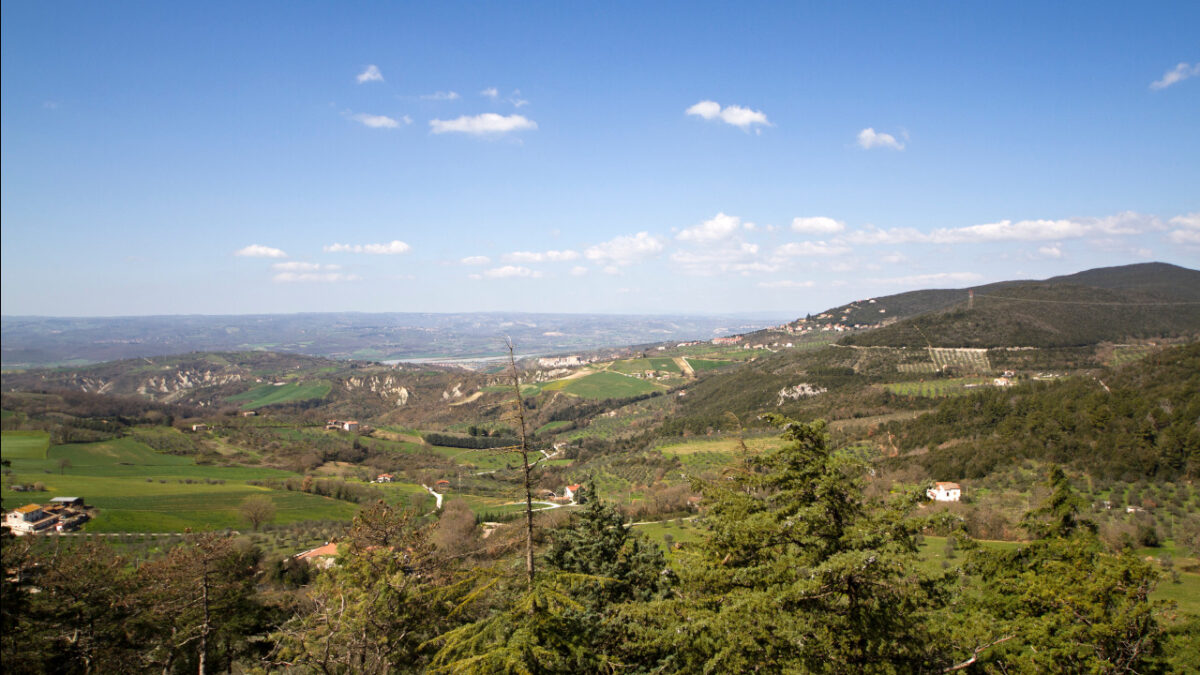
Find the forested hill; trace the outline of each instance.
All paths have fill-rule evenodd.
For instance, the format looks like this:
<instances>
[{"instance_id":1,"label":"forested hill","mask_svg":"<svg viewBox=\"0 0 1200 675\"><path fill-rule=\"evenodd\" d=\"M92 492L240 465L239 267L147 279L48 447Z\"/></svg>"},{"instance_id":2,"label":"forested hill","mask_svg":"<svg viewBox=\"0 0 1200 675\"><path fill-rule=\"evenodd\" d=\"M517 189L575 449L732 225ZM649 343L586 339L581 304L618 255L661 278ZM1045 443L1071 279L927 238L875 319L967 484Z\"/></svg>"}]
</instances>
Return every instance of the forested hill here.
<instances>
[{"instance_id":1,"label":"forested hill","mask_svg":"<svg viewBox=\"0 0 1200 675\"><path fill-rule=\"evenodd\" d=\"M1119 369L1094 376L1079 376L1053 382L1033 383L1012 389L987 388L971 395L944 400L935 411L908 422L892 424L890 428L904 453L919 453L918 460L933 475L977 479L998 468L1026 458L1072 465L1100 478L1127 480L1150 477L1168 480L1200 476L1200 343L1164 350Z\"/></svg>"},{"instance_id":2,"label":"forested hill","mask_svg":"<svg viewBox=\"0 0 1200 675\"><path fill-rule=\"evenodd\" d=\"M1158 263L1092 270L1038 282L1007 282L974 288L974 301L967 299L965 290L958 292L958 301L948 307L912 316L872 331L847 336L842 342L847 345L909 347L994 347L1017 346L1052 347L1079 346L1126 339L1149 339L1200 334L1200 271ZM875 304L886 304L890 299L881 297ZM944 294L948 291L922 291L926 293Z\"/></svg>"}]
</instances>

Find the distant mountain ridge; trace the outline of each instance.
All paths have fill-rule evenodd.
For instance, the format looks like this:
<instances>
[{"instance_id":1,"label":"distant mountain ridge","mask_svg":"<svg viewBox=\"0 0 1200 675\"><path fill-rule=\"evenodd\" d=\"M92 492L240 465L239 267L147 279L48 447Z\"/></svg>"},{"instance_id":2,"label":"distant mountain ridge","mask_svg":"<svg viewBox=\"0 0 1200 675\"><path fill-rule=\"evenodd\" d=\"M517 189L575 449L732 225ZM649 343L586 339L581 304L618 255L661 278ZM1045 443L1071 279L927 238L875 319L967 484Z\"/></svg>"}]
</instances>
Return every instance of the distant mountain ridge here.
<instances>
[{"instance_id":1,"label":"distant mountain ridge","mask_svg":"<svg viewBox=\"0 0 1200 675\"><path fill-rule=\"evenodd\" d=\"M877 325L876 329L845 336L841 344L861 346L922 347L994 347L1017 346L1052 347L1079 346L1124 339L1149 339L1200 334L1200 271L1163 263L1148 263L1095 269L1038 281L1008 281L961 289L937 289L910 292L853 303L822 313L849 323Z\"/></svg>"}]
</instances>

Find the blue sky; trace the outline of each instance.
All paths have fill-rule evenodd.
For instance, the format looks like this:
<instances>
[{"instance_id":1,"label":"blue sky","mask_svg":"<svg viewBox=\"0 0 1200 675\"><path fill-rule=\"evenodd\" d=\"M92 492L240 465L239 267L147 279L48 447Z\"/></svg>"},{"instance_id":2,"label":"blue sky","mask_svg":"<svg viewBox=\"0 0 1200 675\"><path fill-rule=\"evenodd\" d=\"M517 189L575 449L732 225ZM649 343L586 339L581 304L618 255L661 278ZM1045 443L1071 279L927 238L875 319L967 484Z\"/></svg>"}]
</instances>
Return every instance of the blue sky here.
<instances>
[{"instance_id":1,"label":"blue sky","mask_svg":"<svg viewBox=\"0 0 1200 675\"><path fill-rule=\"evenodd\" d=\"M8 3L2 9L2 301L4 314L97 315L335 311L770 312L789 317L865 297L927 287L952 287L1153 260L1200 267L1200 7L1198 3L356 3Z\"/></svg>"}]
</instances>

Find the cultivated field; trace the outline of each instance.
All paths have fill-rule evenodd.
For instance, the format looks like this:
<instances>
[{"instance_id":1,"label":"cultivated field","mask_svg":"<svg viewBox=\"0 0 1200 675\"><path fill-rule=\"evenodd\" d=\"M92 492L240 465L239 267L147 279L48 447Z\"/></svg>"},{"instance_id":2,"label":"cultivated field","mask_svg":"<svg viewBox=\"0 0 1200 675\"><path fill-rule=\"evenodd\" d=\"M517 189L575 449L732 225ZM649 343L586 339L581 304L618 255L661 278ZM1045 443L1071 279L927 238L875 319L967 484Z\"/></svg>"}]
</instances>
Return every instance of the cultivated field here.
<instances>
[{"instance_id":1,"label":"cultivated field","mask_svg":"<svg viewBox=\"0 0 1200 675\"><path fill-rule=\"evenodd\" d=\"M881 385L886 389L898 395L936 398L964 395L976 387L990 385L991 378L958 378L936 379L926 381L889 383Z\"/></svg>"},{"instance_id":2,"label":"cultivated field","mask_svg":"<svg viewBox=\"0 0 1200 675\"><path fill-rule=\"evenodd\" d=\"M329 382L321 381L307 383L289 383L278 385L268 383L253 388L240 394L228 398L229 401L242 403L241 408L250 410L274 404L286 403L307 400L322 399L330 393L332 386Z\"/></svg>"},{"instance_id":3,"label":"cultivated field","mask_svg":"<svg viewBox=\"0 0 1200 675\"><path fill-rule=\"evenodd\" d=\"M575 379L558 381L552 384L562 383L562 387L554 387L566 393L587 399L624 398L663 390L663 387L652 382L631 377L614 372L600 372ZM545 387L548 391L552 387Z\"/></svg>"},{"instance_id":4,"label":"cultivated field","mask_svg":"<svg viewBox=\"0 0 1200 675\"><path fill-rule=\"evenodd\" d=\"M349 519L357 509L356 505L306 493L281 491L247 484L247 480L293 476L290 472L254 467L224 467L197 465L192 458L160 453L128 437L99 443L48 446L41 458L35 457L33 432L4 432L0 455L12 462L11 473L4 475L2 481L6 507L22 503L43 503L56 496L79 496L98 509L96 518L84 528L89 532L177 532L189 527L198 530L245 527L239 512L240 501L253 494L267 494L277 506L276 524L314 520ZM13 484L30 485L41 483L45 491L20 493L9 490Z\"/></svg>"}]
</instances>

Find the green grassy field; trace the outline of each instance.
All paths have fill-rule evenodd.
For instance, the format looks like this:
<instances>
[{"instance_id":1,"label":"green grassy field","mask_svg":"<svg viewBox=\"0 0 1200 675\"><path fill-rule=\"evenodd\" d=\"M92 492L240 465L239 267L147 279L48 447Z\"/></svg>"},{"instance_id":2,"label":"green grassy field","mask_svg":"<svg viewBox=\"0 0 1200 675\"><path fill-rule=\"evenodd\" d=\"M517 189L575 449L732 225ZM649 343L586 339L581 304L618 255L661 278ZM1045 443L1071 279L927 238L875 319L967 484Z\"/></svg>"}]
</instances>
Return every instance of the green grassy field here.
<instances>
[{"instance_id":1,"label":"green grassy field","mask_svg":"<svg viewBox=\"0 0 1200 675\"><path fill-rule=\"evenodd\" d=\"M577 379L562 381L561 390L581 398L592 399L622 398L634 396L662 390L662 387L651 382L623 375L613 372L599 372Z\"/></svg>"},{"instance_id":2,"label":"green grassy field","mask_svg":"<svg viewBox=\"0 0 1200 675\"><path fill-rule=\"evenodd\" d=\"M2 431L2 458L10 460L25 459L44 460L49 446L49 432L37 431Z\"/></svg>"},{"instance_id":3,"label":"green grassy field","mask_svg":"<svg viewBox=\"0 0 1200 675\"><path fill-rule=\"evenodd\" d=\"M539 435L550 432L569 426L573 422L567 421L554 421L543 425L534 432Z\"/></svg>"},{"instance_id":4,"label":"green grassy field","mask_svg":"<svg viewBox=\"0 0 1200 675\"><path fill-rule=\"evenodd\" d=\"M479 471L489 471L520 466L520 458L517 454L498 451L493 449L471 449L436 446L428 446L428 450L448 458L462 466L469 467Z\"/></svg>"},{"instance_id":5,"label":"green grassy field","mask_svg":"<svg viewBox=\"0 0 1200 675\"><path fill-rule=\"evenodd\" d=\"M733 361L696 358L686 358L687 362L696 372L700 372L712 370L726 366L731 365Z\"/></svg>"},{"instance_id":6,"label":"green grassy field","mask_svg":"<svg viewBox=\"0 0 1200 675\"><path fill-rule=\"evenodd\" d=\"M681 370L672 358L662 357L628 359L612 362L610 370L624 374L639 373L646 371L659 371L679 374Z\"/></svg>"},{"instance_id":7,"label":"green grassy field","mask_svg":"<svg viewBox=\"0 0 1200 675\"><path fill-rule=\"evenodd\" d=\"M294 473L265 468L197 465L191 457L161 454L129 437L97 443L60 445L43 449L43 458L32 457L31 435L4 431L1 454L12 462L12 474L2 478L6 507L18 502L43 503L56 496L78 496L99 510L85 532L174 532L189 528L197 530L244 527L239 511L240 501L253 494L267 494L277 506L276 523L349 519L357 510L357 505L305 493L281 491L247 484L246 480L288 477ZM44 492L13 493L8 490L9 485L43 483Z\"/></svg>"},{"instance_id":8,"label":"green grassy field","mask_svg":"<svg viewBox=\"0 0 1200 675\"><path fill-rule=\"evenodd\" d=\"M1149 355L1159 348L1148 345L1118 345L1113 348L1112 355L1108 361L1108 365L1116 367L1142 359Z\"/></svg>"},{"instance_id":9,"label":"green grassy field","mask_svg":"<svg viewBox=\"0 0 1200 675\"><path fill-rule=\"evenodd\" d=\"M240 394L228 398L229 401L242 403L242 409L249 410L275 404L317 399L321 399L328 395L332 388L331 383L324 381L317 381L306 383L289 383L277 386L269 383L258 386Z\"/></svg>"}]
</instances>

